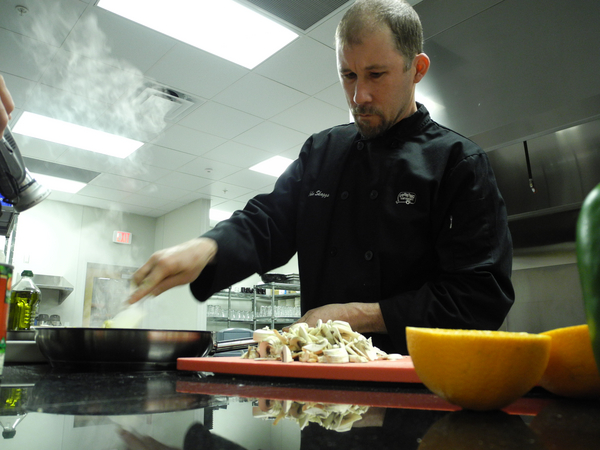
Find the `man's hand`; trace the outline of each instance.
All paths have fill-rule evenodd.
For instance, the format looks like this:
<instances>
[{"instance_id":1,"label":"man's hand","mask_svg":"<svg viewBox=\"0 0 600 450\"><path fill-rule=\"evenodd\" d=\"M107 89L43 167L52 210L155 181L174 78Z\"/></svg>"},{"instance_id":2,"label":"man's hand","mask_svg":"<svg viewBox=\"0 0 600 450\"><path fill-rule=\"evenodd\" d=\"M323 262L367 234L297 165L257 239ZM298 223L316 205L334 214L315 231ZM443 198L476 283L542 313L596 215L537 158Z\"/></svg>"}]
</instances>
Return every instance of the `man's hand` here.
<instances>
[{"instance_id":1,"label":"man's hand","mask_svg":"<svg viewBox=\"0 0 600 450\"><path fill-rule=\"evenodd\" d=\"M311 327L315 327L319 318L324 322L330 320L341 320L349 323L354 331L361 333L365 333L369 332L376 333L387 333L387 331L382 315L379 303L350 303L346 304L331 304L322 306L308 311L298 322L305 322Z\"/></svg>"},{"instance_id":2,"label":"man's hand","mask_svg":"<svg viewBox=\"0 0 600 450\"><path fill-rule=\"evenodd\" d=\"M7 125L10 118L10 115L14 109L14 103L3 78L0 74L0 135L1 137Z\"/></svg>"},{"instance_id":3,"label":"man's hand","mask_svg":"<svg viewBox=\"0 0 600 450\"><path fill-rule=\"evenodd\" d=\"M217 243L213 239L203 238L197 238L179 245L156 252L150 258L143 266L134 273L133 280L137 288L130 296L129 303L135 303L147 295L156 296L176 286L190 283L196 279L202 271L215 257L218 249Z\"/></svg>"}]
</instances>

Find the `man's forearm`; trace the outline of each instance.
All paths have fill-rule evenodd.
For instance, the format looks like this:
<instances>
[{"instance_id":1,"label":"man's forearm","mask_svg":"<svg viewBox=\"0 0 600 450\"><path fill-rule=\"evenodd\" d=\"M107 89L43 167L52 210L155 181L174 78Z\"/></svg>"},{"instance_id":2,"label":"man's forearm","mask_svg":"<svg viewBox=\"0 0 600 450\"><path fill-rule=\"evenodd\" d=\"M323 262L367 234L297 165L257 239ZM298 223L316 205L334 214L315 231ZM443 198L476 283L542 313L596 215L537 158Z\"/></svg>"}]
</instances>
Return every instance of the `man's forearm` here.
<instances>
[{"instance_id":1,"label":"man's forearm","mask_svg":"<svg viewBox=\"0 0 600 450\"><path fill-rule=\"evenodd\" d=\"M328 304L308 311L298 322L304 322L313 328L318 322L318 320L325 322L329 320L341 320L349 323L354 331L361 333L387 333L387 331L379 303L360 303L359 302L344 304Z\"/></svg>"},{"instance_id":2,"label":"man's forearm","mask_svg":"<svg viewBox=\"0 0 600 450\"><path fill-rule=\"evenodd\" d=\"M350 303L346 305L348 309L348 320L354 330L360 333L382 333L387 334L387 329L384 321L379 303Z\"/></svg>"}]
</instances>

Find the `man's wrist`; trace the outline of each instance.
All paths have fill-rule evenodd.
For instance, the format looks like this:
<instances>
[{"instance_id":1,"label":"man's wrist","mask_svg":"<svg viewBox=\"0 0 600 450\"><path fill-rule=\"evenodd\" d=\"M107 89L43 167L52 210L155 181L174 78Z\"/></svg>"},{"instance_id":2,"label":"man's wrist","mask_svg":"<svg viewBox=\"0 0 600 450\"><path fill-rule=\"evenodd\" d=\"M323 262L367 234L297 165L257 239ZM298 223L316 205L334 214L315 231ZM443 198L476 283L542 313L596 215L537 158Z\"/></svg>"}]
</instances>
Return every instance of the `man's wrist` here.
<instances>
[{"instance_id":1,"label":"man's wrist","mask_svg":"<svg viewBox=\"0 0 600 450\"><path fill-rule=\"evenodd\" d=\"M384 321L379 303L356 303L358 302L346 304L349 308L348 315L353 326L354 331L361 333L382 333L387 334L387 329Z\"/></svg>"}]
</instances>

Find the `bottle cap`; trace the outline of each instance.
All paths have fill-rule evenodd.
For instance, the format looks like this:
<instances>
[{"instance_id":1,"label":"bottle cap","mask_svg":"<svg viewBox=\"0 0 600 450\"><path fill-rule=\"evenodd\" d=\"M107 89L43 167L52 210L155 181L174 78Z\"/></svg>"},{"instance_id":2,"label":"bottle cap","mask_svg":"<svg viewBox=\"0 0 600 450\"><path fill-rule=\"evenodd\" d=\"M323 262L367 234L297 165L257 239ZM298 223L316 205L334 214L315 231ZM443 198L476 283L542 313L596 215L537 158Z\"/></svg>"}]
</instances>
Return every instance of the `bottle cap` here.
<instances>
[{"instance_id":1,"label":"bottle cap","mask_svg":"<svg viewBox=\"0 0 600 450\"><path fill-rule=\"evenodd\" d=\"M21 276L24 276L33 277L33 272L30 270L24 270L21 274Z\"/></svg>"}]
</instances>

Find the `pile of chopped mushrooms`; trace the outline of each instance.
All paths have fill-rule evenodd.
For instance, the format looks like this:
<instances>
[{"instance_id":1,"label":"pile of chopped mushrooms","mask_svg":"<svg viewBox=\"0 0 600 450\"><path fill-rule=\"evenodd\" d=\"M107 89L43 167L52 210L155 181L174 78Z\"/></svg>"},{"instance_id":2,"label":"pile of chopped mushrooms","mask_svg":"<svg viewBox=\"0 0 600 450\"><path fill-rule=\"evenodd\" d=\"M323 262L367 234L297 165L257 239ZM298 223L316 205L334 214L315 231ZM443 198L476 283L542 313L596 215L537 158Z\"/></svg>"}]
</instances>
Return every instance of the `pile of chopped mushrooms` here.
<instances>
[{"instance_id":1,"label":"pile of chopped mushrooms","mask_svg":"<svg viewBox=\"0 0 600 450\"><path fill-rule=\"evenodd\" d=\"M294 401L286 400L284 401L270 401L267 407L257 407L253 408L253 415L255 418L268 419L274 419L273 425L275 425L282 419L286 419L296 421L301 429L310 423L316 423L329 430L333 430L339 432L345 432L350 430L355 422L361 419L363 414L370 410L368 406L316 403L314 402L306 403Z\"/></svg>"},{"instance_id":2,"label":"pile of chopped mushrooms","mask_svg":"<svg viewBox=\"0 0 600 450\"><path fill-rule=\"evenodd\" d=\"M305 362L344 363L363 363L377 360L402 358L398 355L389 355L372 345L372 341L361 334L354 331L348 323L343 321L330 321L325 322L319 321L315 327L310 327L305 323L296 323L281 331L265 328L254 331L253 338L259 346L250 346L241 358L260 360L277 360L287 363L295 361Z\"/></svg>"}]
</instances>

